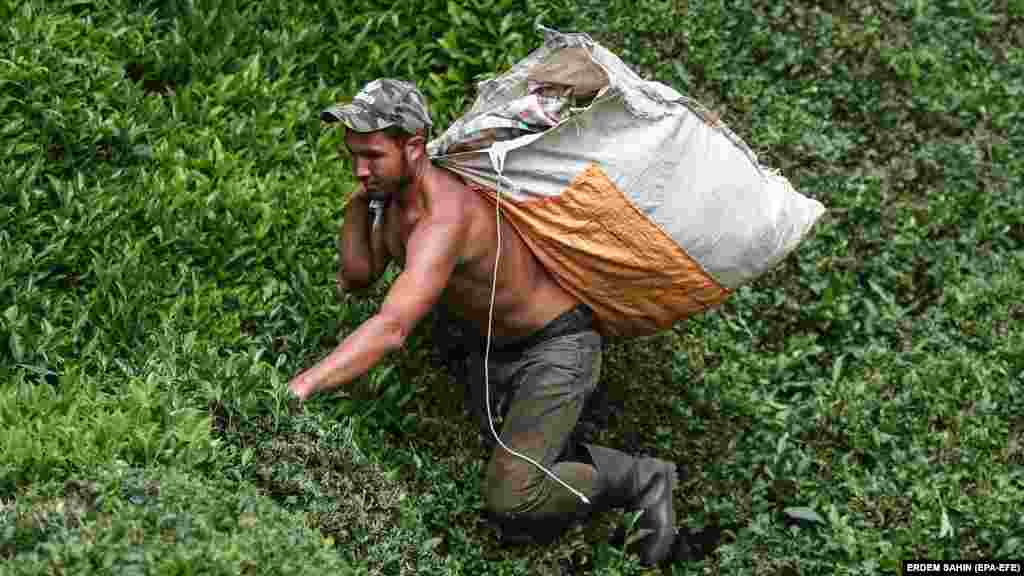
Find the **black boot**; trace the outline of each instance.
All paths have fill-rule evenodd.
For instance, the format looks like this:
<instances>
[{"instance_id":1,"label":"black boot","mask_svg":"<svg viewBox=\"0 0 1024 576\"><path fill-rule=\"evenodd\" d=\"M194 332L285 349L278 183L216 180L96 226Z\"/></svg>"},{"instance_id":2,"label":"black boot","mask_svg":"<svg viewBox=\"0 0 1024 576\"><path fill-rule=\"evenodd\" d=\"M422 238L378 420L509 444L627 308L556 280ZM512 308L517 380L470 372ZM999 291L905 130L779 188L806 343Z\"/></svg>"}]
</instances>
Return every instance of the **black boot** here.
<instances>
[{"instance_id":1,"label":"black boot","mask_svg":"<svg viewBox=\"0 0 1024 576\"><path fill-rule=\"evenodd\" d=\"M600 490L597 504L603 508L615 508L622 507L628 510L643 510L643 514L638 521L638 528L652 531L637 546L641 562L649 567L667 560L672 552L676 536L674 512L672 495L677 479L676 464L653 458L634 458L621 452L598 446L586 445L598 474Z\"/></svg>"}]
</instances>

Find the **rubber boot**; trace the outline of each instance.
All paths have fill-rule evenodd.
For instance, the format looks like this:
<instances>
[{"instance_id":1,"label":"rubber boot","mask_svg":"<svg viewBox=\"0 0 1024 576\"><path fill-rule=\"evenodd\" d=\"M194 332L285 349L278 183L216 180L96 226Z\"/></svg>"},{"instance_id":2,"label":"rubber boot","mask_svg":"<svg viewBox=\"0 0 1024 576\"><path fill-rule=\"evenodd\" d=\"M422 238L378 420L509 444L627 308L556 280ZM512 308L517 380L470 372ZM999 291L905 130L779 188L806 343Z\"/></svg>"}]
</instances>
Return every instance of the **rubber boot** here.
<instances>
[{"instance_id":1,"label":"rubber boot","mask_svg":"<svg viewBox=\"0 0 1024 576\"><path fill-rule=\"evenodd\" d=\"M637 544L640 560L645 566L654 566L668 559L673 550L676 533L672 493L677 482L676 464L653 458L635 458L621 452L598 446L585 445L598 472L599 492L597 503L601 508L624 508L628 510L644 510L638 521L639 529L647 529L652 532Z\"/></svg>"}]
</instances>

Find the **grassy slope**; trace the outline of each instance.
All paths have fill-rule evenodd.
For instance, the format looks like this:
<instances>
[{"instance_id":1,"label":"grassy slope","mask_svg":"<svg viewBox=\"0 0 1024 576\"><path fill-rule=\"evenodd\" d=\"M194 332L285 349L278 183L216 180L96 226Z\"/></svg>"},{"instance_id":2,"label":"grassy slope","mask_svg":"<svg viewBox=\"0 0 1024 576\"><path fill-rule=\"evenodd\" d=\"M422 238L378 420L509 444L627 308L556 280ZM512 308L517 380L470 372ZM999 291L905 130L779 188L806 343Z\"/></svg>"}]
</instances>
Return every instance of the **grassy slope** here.
<instances>
[{"instance_id":1,"label":"grassy slope","mask_svg":"<svg viewBox=\"0 0 1024 576\"><path fill-rule=\"evenodd\" d=\"M473 76L506 66L536 42L529 23L546 9L545 24L589 31L641 70L710 104L774 166L831 209L815 236L771 275L742 290L725 306L655 338L609 344L604 382L615 411L597 440L686 462L692 473L677 499L681 517L692 527L719 526L725 536L715 555L687 569L715 573L876 572L908 557L1021 556L1023 424L1019 411L1024 345L1018 294L1024 272L1024 174L1019 100L1024 88L1024 9L1019 2L849 3L513 2L494 1L471 13L432 1L387 12L365 0L327 10L302 3L206 6L183 3L29 3L0 6L0 252L0 556L7 571L168 569L202 565L223 573L321 570L330 563L364 572L555 573L567 567L610 574L637 572L631 561L603 543L613 517L546 549L499 550L479 519L479 449L460 411L461 391L429 362L429 330L345 398L322 399L297 416L280 393L284 380L372 312L374 300L333 303L333 233L348 180L343 163L332 162L337 135L321 132L313 112L371 77L393 74L421 79L442 125L460 110ZM819 525L785 527L783 508L809 507L825 520Z\"/></svg>"}]
</instances>

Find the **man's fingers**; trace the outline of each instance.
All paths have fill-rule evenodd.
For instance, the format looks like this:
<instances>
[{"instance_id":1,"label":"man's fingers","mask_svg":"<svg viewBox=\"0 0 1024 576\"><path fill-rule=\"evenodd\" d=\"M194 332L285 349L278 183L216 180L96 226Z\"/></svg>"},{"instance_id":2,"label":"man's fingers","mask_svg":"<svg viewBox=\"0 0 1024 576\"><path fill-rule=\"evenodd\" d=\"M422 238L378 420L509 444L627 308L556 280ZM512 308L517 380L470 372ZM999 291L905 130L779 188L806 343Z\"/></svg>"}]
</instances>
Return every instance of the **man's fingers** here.
<instances>
[{"instance_id":1,"label":"man's fingers","mask_svg":"<svg viewBox=\"0 0 1024 576\"><path fill-rule=\"evenodd\" d=\"M296 401L301 402L305 400L308 395L305 389L306 387L301 379L297 378L291 381L288 386L289 397L289 402Z\"/></svg>"},{"instance_id":2,"label":"man's fingers","mask_svg":"<svg viewBox=\"0 0 1024 576\"><path fill-rule=\"evenodd\" d=\"M304 405L304 399L292 393L289 396L287 403L288 411L290 415L294 415L302 412Z\"/></svg>"}]
</instances>

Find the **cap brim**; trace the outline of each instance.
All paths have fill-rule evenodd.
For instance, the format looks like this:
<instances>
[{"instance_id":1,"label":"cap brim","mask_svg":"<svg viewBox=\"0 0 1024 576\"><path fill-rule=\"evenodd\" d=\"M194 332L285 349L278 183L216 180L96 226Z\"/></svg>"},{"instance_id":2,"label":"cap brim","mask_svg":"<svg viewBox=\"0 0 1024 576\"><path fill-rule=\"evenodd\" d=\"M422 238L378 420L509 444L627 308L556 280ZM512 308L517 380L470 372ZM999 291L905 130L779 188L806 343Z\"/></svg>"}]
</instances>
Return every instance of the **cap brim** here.
<instances>
[{"instance_id":1,"label":"cap brim","mask_svg":"<svg viewBox=\"0 0 1024 576\"><path fill-rule=\"evenodd\" d=\"M372 126L367 126L365 122L359 122L359 118L366 115L367 111L363 108L353 104L347 104L345 105L335 105L325 109L320 112L319 116L322 121L328 123L335 123L340 122L348 128L357 132L371 132L389 127L395 123L392 122L383 122L376 118Z\"/></svg>"}]
</instances>

